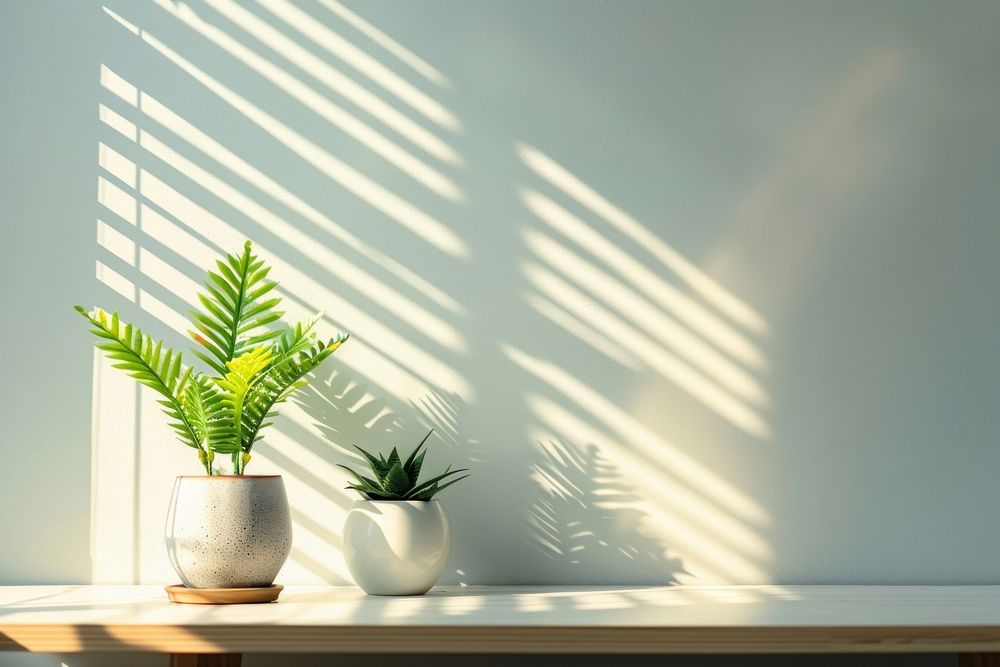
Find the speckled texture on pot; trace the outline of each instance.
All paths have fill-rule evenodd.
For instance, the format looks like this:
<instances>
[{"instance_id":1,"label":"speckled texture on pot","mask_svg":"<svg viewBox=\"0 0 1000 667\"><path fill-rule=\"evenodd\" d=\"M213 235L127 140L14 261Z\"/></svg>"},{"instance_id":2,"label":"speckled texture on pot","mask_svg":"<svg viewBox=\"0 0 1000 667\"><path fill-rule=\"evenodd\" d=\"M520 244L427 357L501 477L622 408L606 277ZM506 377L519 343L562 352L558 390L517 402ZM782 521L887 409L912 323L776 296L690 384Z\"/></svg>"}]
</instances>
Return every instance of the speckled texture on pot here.
<instances>
[{"instance_id":1,"label":"speckled texture on pot","mask_svg":"<svg viewBox=\"0 0 1000 667\"><path fill-rule=\"evenodd\" d=\"M271 585L290 553L292 533L289 507L284 485L280 476L180 476L176 480L166 522L165 539L169 559L184 585L196 588L258 587Z\"/></svg>"}]
</instances>

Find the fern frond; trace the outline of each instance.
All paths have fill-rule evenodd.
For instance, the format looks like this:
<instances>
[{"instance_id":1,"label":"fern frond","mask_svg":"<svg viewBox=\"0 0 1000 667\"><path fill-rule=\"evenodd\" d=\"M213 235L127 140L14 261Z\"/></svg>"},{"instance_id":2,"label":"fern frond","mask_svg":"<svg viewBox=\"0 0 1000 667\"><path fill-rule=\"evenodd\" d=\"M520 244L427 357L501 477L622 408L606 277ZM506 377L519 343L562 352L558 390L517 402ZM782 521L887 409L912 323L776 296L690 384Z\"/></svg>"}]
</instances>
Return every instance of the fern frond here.
<instances>
[{"instance_id":1,"label":"fern frond","mask_svg":"<svg viewBox=\"0 0 1000 667\"><path fill-rule=\"evenodd\" d=\"M279 363L292 356L308 348L316 339L316 335L312 331L316 324L322 318L322 313L318 313L308 320L301 321L285 330L274 345L275 353L274 363Z\"/></svg>"},{"instance_id":2,"label":"fern frond","mask_svg":"<svg viewBox=\"0 0 1000 667\"><path fill-rule=\"evenodd\" d=\"M191 422L182 400L187 388L191 383L192 369L183 366L181 354L163 347L162 341L155 341L133 325L121 323L117 310L109 316L103 309L98 309L92 314L80 306L74 308L92 324L91 332L103 341L96 345L113 363L113 367L123 370L137 381L159 393L163 398L158 401L164 411L170 419L170 425L183 443L193 448L202 449L200 432Z\"/></svg>"},{"instance_id":3,"label":"fern frond","mask_svg":"<svg viewBox=\"0 0 1000 667\"><path fill-rule=\"evenodd\" d=\"M239 433L234 429L229 410L224 395L215 385L212 380L201 374L194 374L188 383L183 402L188 418L206 451L215 452L231 452L238 449Z\"/></svg>"},{"instance_id":4,"label":"fern frond","mask_svg":"<svg viewBox=\"0 0 1000 667\"><path fill-rule=\"evenodd\" d=\"M211 378L182 365L181 355L146 335L136 327L120 322L117 311L111 314L99 309L90 314L78 305L75 309L87 318L99 340L97 347L106 353L116 367L160 394L159 401L180 441L195 449L208 475L221 474L212 464L216 453L232 454L234 474L241 474L250 459L250 449L276 414L273 408L306 382L305 377L344 342L346 337L319 344L313 329L322 314L290 327L272 327L284 314L276 309L282 299L271 294L278 283L268 278L270 268L252 252L251 241L246 242L240 254L227 254L208 273L199 297L200 309L191 311L193 327L190 334L200 347L193 352L218 375Z\"/></svg>"},{"instance_id":5,"label":"fern frond","mask_svg":"<svg viewBox=\"0 0 1000 667\"><path fill-rule=\"evenodd\" d=\"M246 241L241 255L226 255L225 260L217 260L215 272L209 269L203 291L198 296L203 310L192 310L191 315L196 330L191 335L204 349L194 353L223 377L229 372L226 364L261 344L282 335L281 330L270 330L265 327L280 319L283 313L275 310L281 299L277 297L265 298L278 284L267 278L270 268L253 254L251 241Z\"/></svg>"},{"instance_id":6,"label":"fern frond","mask_svg":"<svg viewBox=\"0 0 1000 667\"><path fill-rule=\"evenodd\" d=\"M239 452L243 437L244 428L243 423L246 407L246 399L255 385L263 379L262 372L269 365L272 355L270 348L263 346L258 346L227 363L228 371L224 377L215 379L217 386L222 390L220 403L227 415L232 437L222 446L213 446L214 451Z\"/></svg>"},{"instance_id":7,"label":"fern frond","mask_svg":"<svg viewBox=\"0 0 1000 667\"><path fill-rule=\"evenodd\" d=\"M337 339L332 339L325 343L315 343L290 355L279 352L283 360L271 366L257 384L252 394L246 402L244 410L245 415L242 448L248 453L260 436L260 431L270 424L267 419L276 415L271 411L275 405L288 399L295 390L306 383L305 376L316 368L349 338L345 335Z\"/></svg>"}]
</instances>

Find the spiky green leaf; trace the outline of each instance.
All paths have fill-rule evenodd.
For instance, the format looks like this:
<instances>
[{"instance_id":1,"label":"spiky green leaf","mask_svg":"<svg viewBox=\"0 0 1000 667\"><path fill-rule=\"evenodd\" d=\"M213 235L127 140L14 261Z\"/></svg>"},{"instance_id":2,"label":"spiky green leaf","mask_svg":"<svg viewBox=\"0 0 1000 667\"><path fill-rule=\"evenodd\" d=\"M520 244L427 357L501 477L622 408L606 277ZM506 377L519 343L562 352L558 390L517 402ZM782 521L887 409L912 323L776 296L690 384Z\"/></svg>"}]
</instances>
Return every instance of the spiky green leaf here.
<instances>
[{"instance_id":1,"label":"spiky green leaf","mask_svg":"<svg viewBox=\"0 0 1000 667\"><path fill-rule=\"evenodd\" d=\"M381 454L377 456L355 445L356 449L363 455L374 475L374 479L362 476L347 466L341 464L358 482L347 487L358 491L371 500L386 500L397 501L410 500L427 501L432 499L437 493L468 476L454 477L467 469L448 470L425 482L417 484L419 473L422 467L426 452L423 448L433 430L431 430L405 460L401 463L397 448L393 448L387 457Z\"/></svg>"},{"instance_id":2,"label":"spiky green leaf","mask_svg":"<svg viewBox=\"0 0 1000 667\"><path fill-rule=\"evenodd\" d=\"M384 479L383 487L393 496L403 496L414 486L403 469L401 463L397 460L390 468Z\"/></svg>"},{"instance_id":3,"label":"spiky green leaf","mask_svg":"<svg viewBox=\"0 0 1000 667\"><path fill-rule=\"evenodd\" d=\"M467 472L467 469L456 469L454 470L450 470L412 488L406 496L407 499L412 498L420 494L420 492L441 481L450 476L463 472Z\"/></svg>"}]
</instances>

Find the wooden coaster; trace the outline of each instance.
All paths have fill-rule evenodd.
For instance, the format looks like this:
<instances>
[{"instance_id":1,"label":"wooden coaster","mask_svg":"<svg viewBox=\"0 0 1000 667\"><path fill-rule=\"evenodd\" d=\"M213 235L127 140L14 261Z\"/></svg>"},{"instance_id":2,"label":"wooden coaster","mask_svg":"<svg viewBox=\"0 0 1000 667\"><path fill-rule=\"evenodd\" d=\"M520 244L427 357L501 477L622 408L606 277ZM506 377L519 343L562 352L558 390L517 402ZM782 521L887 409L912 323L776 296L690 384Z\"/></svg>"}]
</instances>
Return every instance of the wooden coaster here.
<instances>
[{"instance_id":1,"label":"wooden coaster","mask_svg":"<svg viewBox=\"0 0 1000 667\"><path fill-rule=\"evenodd\" d=\"M274 585L267 587L243 588L189 588L182 585L168 585L165 589L171 602L191 604L203 604L216 605L266 603L276 601L283 589L283 585Z\"/></svg>"}]
</instances>

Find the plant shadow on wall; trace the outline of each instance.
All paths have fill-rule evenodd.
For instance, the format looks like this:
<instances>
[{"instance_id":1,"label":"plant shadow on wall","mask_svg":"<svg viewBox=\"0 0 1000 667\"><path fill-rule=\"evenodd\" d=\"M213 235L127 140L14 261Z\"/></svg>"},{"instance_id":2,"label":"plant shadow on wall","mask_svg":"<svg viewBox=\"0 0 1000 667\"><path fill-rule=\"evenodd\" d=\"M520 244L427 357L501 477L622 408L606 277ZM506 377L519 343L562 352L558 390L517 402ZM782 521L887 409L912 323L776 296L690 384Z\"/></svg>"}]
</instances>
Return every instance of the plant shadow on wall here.
<instances>
[{"instance_id":1,"label":"plant shadow on wall","mask_svg":"<svg viewBox=\"0 0 1000 667\"><path fill-rule=\"evenodd\" d=\"M766 537L775 520L758 500L726 479L726 474L752 480L735 461L760 468L763 458L747 453L772 440L772 402L766 384L770 363L764 352L771 324L756 309L764 306L772 321L793 303L845 217L843 211L879 179L865 176L883 170L889 153L878 105L901 83L905 70L901 55L878 47L864 55L820 91L819 104L789 131L780 156L737 204L734 215L722 227L727 233L708 254L710 276L570 169L536 147L521 143L514 148L526 169L526 184L517 190L531 221L520 233L528 252L521 269L527 286L522 299L537 314L543 331L585 351L602 370L600 383L590 381L553 346L507 345L506 356L539 383L539 392L527 396L528 412L540 431L536 439L548 460L554 443L589 443L628 473L654 533L683 555L685 568L697 581L764 582L776 557ZM612 400L603 387L617 380L638 388L628 408ZM542 473L536 507L546 508L563 490ZM753 308L715 279L721 275L757 296ZM674 445L667 432L695 435L703 453L696 459L688 455L693 443Z\"/></svg>"},{"instance_id":2,"label":"plant shadow on wall","mask_svg":"<svg viewBox=\"0 0 1000 667\"><path fill-rule=\"evenodd\" d=\"M635 583L636 579L653 583L673 583L684 570L681 560L666 556L666 546L654 536L643 534L648 517L633 506L640 498L615 465L602 455L596 445L577 446L559 438L539 443L537 460L531 464L531 474L539 490L529 510L528 524L529 538L538 550L553 561L551 576L563 577L567 575L600 578L608 585Z\"/></svg>"},{"instance_id":3,"label":"plant shadow on wall","mask_svg":"<svg viewBox=\"0 0 1000 667\"><path fill-rule=\"evenodd\" d=\"M741 451L771 436L765 413L770 401L759 377L768 365L755 340L768 330L763 318L639 222L549 156L524 143L515 147L531 186L521 186L517 192L533 223L520 231L527 254L520 268L526 284L521 298L537 317L536 335L550 338L544 346L533 341L501 345L507 360L524 372L526 419L540 455L533 470L537 488L532 510L535 546L576 566L584 552L614 544L644 581L679 578L683 581L763 581L767 578L762 566L771 554L761 531L769 525L768 515L750 496L676 445L639 414L611 398L641 385L666 386L654 395L657 415L694 415L726 435L707 440L715 448L736 444ZM611 527L624 530L644 548L628 551L629 542L605 537ZM667 547L684 558L683 566L664 557ZM569 522L555 513L554 506L570 513ZM577 517L569 510L586 507Z\"/></svg>"}]
</instances>

